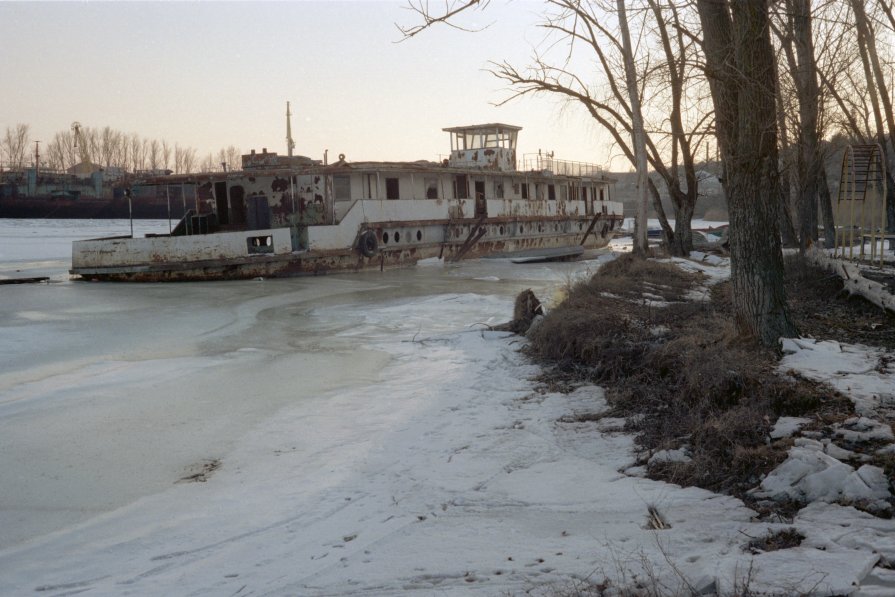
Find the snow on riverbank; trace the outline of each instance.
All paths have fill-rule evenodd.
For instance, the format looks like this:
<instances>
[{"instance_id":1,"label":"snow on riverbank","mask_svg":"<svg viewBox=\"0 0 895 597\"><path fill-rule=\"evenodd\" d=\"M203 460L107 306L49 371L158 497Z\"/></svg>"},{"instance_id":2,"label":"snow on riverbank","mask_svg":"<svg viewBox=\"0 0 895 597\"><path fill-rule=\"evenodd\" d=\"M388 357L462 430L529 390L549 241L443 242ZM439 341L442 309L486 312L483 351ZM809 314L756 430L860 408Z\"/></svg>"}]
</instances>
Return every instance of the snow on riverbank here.
<instances>
[{"instance_id":1,"label":"snow on riverbank","mask_svg":"<svg viewBox=\"0 0 895 597\"><path fill-rule=\"evenodd\" d=\"M895 581L879 561L895 562L895 524L847 507L819 502L802 510L790 524L760 522L738 499L619 473L634 463L632 438L601 422L569 422L606 409L601 388L584 386L570 394L540 393L530 379L539 371L519 353L520 339L457 324L480 321L485 313L510 313L511 301L498 295L448 292L414 298L400 296L362 305L315 306L301 315L309 320L338 318L345 323L330 341L380 353L386 364L371 383L327 390L285 407L238 439L204 483L181 483L70 528L0 551L0 594L173 595L471 595L517 594L541 584L562 587L576 579L660 582L670 593L686 587L726 591L746 583L756 592L873 595L895 595ZM744 548L751 539L792 527L806 537L798 548L754 554ZM285 376L264 390L289 394L302 379ZM788 368L815 368L819 377L826 367L805 354L801 363L787 362ZM668 527L657 531L647 525L651 509Z\"/></svg>"}]
</instances>

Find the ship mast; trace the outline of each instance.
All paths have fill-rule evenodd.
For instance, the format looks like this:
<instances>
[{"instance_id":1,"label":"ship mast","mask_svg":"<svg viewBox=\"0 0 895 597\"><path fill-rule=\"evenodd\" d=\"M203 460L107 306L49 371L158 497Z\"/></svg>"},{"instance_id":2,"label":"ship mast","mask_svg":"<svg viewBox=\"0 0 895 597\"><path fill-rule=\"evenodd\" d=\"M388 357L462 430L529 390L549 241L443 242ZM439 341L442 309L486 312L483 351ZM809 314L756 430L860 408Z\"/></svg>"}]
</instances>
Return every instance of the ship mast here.
<instances>
[{"instance_id":1,"label":"ship mast","mask_svg":"<svg viewBox=\"0 0 895 597\"><path fill-rule=\"evenodd\" d=\"M292 137L291 128L291 118L290 103L291 102L287 101L286 122L286 129L287 153L289 157L293 157L293 151L295 147L295 143Z\"/></svg>"}]
</instances>

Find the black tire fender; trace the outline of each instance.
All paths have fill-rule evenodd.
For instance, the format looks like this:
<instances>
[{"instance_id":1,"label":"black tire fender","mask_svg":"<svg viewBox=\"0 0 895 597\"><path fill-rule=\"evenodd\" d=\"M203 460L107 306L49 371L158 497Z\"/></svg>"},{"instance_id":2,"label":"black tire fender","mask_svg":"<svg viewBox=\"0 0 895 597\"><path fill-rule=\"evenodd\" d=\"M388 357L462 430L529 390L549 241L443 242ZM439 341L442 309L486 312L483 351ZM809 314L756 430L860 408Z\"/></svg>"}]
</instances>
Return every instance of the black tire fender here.
<instances>
[{"instance_id":1,"label":"black tire fender","mask_svg":"<svg viewBox=\"0 0 895 597\"><path fill-rule=\"evenodd\" d=\"M379 249L378 246L378 240L375 231L368 229L361 233L358 239L357 248L365 257L371 258L378 254Z\"/></svg>"}]
</instances>

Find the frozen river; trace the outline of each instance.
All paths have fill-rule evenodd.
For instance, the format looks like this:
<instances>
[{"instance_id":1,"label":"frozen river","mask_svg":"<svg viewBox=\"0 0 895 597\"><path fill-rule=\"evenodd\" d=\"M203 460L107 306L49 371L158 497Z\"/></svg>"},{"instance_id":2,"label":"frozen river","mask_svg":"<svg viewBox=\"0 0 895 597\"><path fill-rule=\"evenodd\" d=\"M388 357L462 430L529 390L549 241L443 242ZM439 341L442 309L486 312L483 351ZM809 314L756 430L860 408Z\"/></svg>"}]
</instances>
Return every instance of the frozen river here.
<instances>
[{"instance_id":1,"label":"frozen river","mask_svg":"<svg viewBox=\"0 0 895 597\"><path fill-rule=\"evenodd\" d=\"M68 280L71 240L130 232L126 221L52 221L0 220L0 277L51 276L50 284L0 285L0 513L0 549L68 527L166 489L207 461L227 462L229 451L242 437L286 408L309 408L319 397L355 389L358 396L373 396L392 357L382 345L468 329L473 323L509 320L515 293L530 286L543 298L568 281L594 267L594 263L515 265L503 260L471 261L449 266L437 264L396 271L275 280L210 283L147 284L99 284ZM137 222L137 233L167 231L167 221ZM400 372L411 385L417 376L412 363Z\"/></svg>"},{"instance_id":2,"label":"frozen river","mask_svg":"<svg viewBox=\"0 0 895 597\"><path fill-rule=\"evenodd\" d=\"M0 277L49 276L51 283L0 286L0 595L407 595L513 595L585 580L644 578L674 595L714 584L723 595L746 583L762 594L858 595L892 595L895 587L889 568L874 568L881 556L894 561L893 524L850 508L818 502L802 510L792 522L806 538L803 547L755 555L743 549L745 537L759 537L782 525L764 522L735 498L645 479L636 472L632 436L618 432L619 418L577 423L572 415L606 412L603 389L585 385L566 395L539 389L530 380L540 371L518 352L521 339L485 330L481 323L506 321L517 292L528 287L549 304L557 289L597 269L599 261L515 265L503 259L426 264L406 270L277 280L163 284L103 284L68 280L71 240L129 233L127 221L0 221ZM658 511L671 526L653 531L645 522L649 511ZM137 222L137 233L167 231L167 221ZM727 267L700 266L720 280Z\"/></svg>"}]
</instances>

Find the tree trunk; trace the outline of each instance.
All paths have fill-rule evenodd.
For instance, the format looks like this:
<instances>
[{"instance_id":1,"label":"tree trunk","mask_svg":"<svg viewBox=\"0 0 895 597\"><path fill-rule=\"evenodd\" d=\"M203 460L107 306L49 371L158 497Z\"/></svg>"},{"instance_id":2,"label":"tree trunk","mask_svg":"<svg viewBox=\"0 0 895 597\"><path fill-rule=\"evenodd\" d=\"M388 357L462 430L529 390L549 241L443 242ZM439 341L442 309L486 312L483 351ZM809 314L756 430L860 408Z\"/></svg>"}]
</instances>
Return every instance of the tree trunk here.
<instances>
[{"instance_id":1,"label":"tree trunk","mask_svg":"<svg viewBox=\"0 0 895 597\"><path fill-rule=\"evenodd\" d=\"M696 0L703 30L706 65L715 108L717 136L725 164L725 187L729 201L731 269L735 321L740 335L754 337L766 345L775 345L781 336L792 336L797 332L787 314L779 229L779 184L774 83L774 54L771 46L767 6L764 2Z\"/></svg>"},{"instance_id":2,"label":"tree trunk","mask_svg":"<svg viewBox=\"0 0 895 597\"><path fill-rule=\"evenodd\" d=\"M650 195L654 209L657 215L661 227L663 231L663 236L667 246L672 246L674 239L674 233L668 221L661 199L658 189L651 178L649 184Z\"/></svg>"},{"instance_id":3,"label":"tree trunk","mask_svg":"<svg viewBox=\"0 0 895 597\"><path fill-rule=\"evenodd\" d=\"M816 240L818 235L817 216L817 186L819 173L818 130L819 92L811 29L810 0L791 0L788 5L791 15L793 39L798 61L797 71L793 73L798 95L800 127L799 134L798 168L800 187L799 210L800 253L804 254L811 242Z\"/></svg>"},{"instance_id":4,"label":"tree trunk","mask_svg":"<svg viewBox=\"0 0 895 597\"><path fill-rule=\"evenodd\" d=\"M648 255L647 218L648 188L648 177L645 133L636 74L633 57L633 51L629 33L624 0L617 0L618 20L623 43L622 47L626 77L626 83L631 105L633 136L633 147L635 155L635 164L638 176L637 180L638 196L634 238L634 254Z\"/></svg>"},{"instance_id":5,"label":"tree trunk","mask_svg":"<svg viewBox=\"0 0 895 597\"><path fill-rule=\"evenodd\" d=\"M792 205L797 205L798 189L798 174L792 162L785 110L780 92L780 76L779 69L775 68L775 93L776 97L775 106L779 140L781 167L783 171L788 173L785 181L781 180L779 186L780 203L781 207L780 214L780 227L783 245L787 247L798 247L798 238L795 232ZM784 40L780 39L782 44L788 43Z\"/></svg>"}]
</instances>

